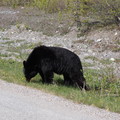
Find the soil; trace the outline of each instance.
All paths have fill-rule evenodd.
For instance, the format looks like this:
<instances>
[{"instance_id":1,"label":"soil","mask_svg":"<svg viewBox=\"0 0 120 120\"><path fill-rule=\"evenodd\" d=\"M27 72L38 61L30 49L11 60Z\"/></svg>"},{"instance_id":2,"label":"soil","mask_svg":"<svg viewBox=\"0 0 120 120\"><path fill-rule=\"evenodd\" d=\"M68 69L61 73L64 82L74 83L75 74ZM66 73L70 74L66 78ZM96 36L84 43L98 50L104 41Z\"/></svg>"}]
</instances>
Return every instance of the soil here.
<instances>
[{"instance_id":1,"label":"soil","mask_svg":"<svg viewBox=\"0 0 120 120\"><path fill-rule=\"evenodd\" d=\"M116 77L120 79L120 30L116 27L111 27L113 26L107 27L94 29L85 35L78 38L77 37L77 29L72 19L69 19L70 15L65 15L61 16L56 13L52 14L48 14L35 8L28 8L20 7L15 9L7 7L0 7L0 58L3 59L13 59L19 61L23 61L28 55L34 47L40 45L57 46L66 48L74 52L80 57L83 64L84 69L95 69L101 70L106 69L113 68L113 72Z\"/></svg>"}]
</instances>

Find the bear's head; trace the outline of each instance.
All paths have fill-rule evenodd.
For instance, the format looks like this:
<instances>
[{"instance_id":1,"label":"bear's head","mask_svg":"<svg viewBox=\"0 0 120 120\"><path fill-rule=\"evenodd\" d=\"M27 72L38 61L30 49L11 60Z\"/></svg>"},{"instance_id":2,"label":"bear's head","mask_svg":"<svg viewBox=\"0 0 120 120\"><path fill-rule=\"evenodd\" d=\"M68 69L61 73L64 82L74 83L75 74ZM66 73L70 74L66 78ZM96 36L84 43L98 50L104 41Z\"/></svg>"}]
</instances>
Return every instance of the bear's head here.
<instances>
[{"instance_id":1,"label":"bear's head","mask_svg":"<svg viewBox=\"0 0 120 120\"><path fill-rule=\"evenodd\" d=\"M35 67L28 64L27 61L23 61L23 67L24 65L23 70L24 74L27 82L30 82L31 78L33 78L36 74L37 76L37 72L35 68Z\"/></svg>"}]
</instances>

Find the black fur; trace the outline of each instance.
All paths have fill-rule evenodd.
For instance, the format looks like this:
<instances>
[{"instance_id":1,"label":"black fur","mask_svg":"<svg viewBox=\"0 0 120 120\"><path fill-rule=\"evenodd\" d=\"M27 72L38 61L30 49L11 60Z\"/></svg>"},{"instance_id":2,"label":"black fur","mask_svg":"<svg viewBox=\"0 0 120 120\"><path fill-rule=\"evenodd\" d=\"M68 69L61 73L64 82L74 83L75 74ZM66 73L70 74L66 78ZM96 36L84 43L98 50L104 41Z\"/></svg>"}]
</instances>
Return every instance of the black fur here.
<instances>
[{"instance_id":1,"label":"black fur","mask_svg":"<svg viewBox=\"0 0 120 120\"><path fill-rule=\"evenodd\" d=\"M64 82L70 84L77 84L81 89L83 88L87 89L86 84L86 83L85 79L83 75L83 71L80 59L79 58L76 54L64 48L56 47L52 47L41 46L34 48L34 49L29 56L27 60L28 61L23 61L24 69L24 73L27 81L29 82L31 78L35 76L38 72L41 76L44 84L45 83L52 83L53 81L53 73L62 74L63 74L64 78Z\"/></svg>"}]
</instances>

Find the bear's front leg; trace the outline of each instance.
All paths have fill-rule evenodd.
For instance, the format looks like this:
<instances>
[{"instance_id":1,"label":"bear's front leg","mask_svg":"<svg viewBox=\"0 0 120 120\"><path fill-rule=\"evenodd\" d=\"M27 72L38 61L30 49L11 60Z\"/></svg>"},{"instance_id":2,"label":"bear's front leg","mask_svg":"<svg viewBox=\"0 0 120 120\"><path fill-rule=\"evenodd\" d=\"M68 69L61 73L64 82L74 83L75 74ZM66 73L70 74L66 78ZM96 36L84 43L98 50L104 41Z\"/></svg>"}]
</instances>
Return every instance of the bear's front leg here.
<instances>
[{"instance_id":1,"label":"bear's front leg","mask_svg":"<svg viewBox=\"0 0 120 120\"><path fill-rule=\"evenodd\" d=\"M42 83L45 83L44 76L43 72L41 71L39 71L39 75L40 75L42 79Z\"/></svg>"},{"instance_id":2,"label":"bear's front leg","mask_svg":"<svg viewBox=\"0 0 120 120\"><path fill-rule=\"evenodd\" d=\"M53 72L51 71L47 71L43 73L44 75L44 82L48 84L52 84L53 82Z\"/></svg>"}]
</instances>

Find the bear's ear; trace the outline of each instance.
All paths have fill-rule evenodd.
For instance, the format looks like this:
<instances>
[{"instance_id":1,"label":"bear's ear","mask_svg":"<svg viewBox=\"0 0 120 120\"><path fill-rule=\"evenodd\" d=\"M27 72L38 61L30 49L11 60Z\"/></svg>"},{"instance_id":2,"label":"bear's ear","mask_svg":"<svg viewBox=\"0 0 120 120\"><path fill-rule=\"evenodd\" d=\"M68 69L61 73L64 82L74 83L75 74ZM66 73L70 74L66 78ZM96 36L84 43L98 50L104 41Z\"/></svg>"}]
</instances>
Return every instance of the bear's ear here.
<instances>
[{"instance_id":1,"label":"bear's ear","mask_svg":"<svg viewBox=\"0 0 120 120\"><path fill-rule=\"evenodd\" d=\"M26 64L26 61L23 61L23 65L25 68Z\"/></svg>"}]
</instances>

